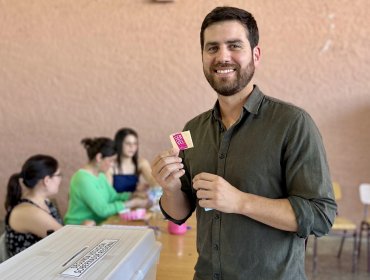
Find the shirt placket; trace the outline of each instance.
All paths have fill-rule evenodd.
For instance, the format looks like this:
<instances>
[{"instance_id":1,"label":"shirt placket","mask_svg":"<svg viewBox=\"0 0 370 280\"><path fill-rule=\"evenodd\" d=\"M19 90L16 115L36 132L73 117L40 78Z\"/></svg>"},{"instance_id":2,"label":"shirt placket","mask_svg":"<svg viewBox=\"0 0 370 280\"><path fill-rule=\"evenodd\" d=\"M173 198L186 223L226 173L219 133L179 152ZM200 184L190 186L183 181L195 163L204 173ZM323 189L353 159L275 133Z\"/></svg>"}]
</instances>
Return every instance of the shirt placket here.
<instances>
[{"instance_id":1,"label":"shirt placket","mask_svg":"<svg viewBox=\"0 0 370 280\"><path fill-rule=\"evenodd\" d=\"M212 236L212 259L213 279L218 280L216 279L221 279L222 274L221 273L221 253L220 240L221 220L222 216L220 211L213 210ZM233 127L226 131L223 126L220 130L220 137L221 141L218 153L217 164L217 175L224 178L225 172L226 159L233 130Z\"/></svg>"}]
</instances>

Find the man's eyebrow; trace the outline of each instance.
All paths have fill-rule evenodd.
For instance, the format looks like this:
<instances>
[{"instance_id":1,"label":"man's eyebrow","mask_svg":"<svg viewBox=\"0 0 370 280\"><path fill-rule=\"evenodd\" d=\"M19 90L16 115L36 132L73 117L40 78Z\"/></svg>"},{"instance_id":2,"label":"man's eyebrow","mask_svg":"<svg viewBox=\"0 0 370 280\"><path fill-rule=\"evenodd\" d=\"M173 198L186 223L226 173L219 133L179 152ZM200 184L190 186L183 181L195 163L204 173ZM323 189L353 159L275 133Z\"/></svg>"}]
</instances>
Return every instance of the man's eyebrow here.
<instances>
[{"instance_id":1,"label":"man's eyebrow","mask_svg":"<svg viewBox=\"0 0 370 280\"><path fill-rule=\"evenodd\" d=\"M212 46L219 45L219 42L213 41L209 42L208 42L204 45L207 46Z\"/></svg>"},{"instance_id":2,"label":"man's eyebrow","mask_svg":"<svg viewBox=\"0 0 370 280\"><path fill-rule=\"evenodd\" d=\"M224 43L229 44L233 44L237 43L241 44L245 43L242 40L238 39L232 39L227 41ZM220 42L214 41L210 41L209 43L208 41L205 45L205 47L220 45Z\"/></svg>"},{"instance_id":3,"label":"man's eyebrow","mask_svg":"<svg viewBox=\"0 0 370 280\"><path fill-rule=\"evenodd\" d=\"M239 43L243 44L243 41L239 39L235 39L233 40L229 40L225 42L228 44L232 44Z\"/></svg>"}]
</instances>

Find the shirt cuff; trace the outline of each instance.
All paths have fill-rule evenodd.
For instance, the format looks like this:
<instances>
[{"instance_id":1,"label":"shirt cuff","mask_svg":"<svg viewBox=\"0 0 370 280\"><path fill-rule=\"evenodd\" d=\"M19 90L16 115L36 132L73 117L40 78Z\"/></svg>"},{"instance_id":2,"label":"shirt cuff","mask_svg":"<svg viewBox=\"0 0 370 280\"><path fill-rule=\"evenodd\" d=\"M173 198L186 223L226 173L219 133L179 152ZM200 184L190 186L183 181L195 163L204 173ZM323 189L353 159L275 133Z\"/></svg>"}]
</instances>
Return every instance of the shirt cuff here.
<instances>
[{"instance_id":1,"label":"shirt cuff","mask_svg":"<svg viewBox=\"0 0 370 280\"><path fill-rule=\"evenodd\" d=\"M307 238L310 234L311 233L314 222L314 215L312 211L310 203L305 199L295 196L289 196L288 199L292 207L295 214L298 226L297 235L298 237L303 238Z\"/></svg>"},{"instance_id":2,"label":"shirt cuff","mask_svg":"<svg viewBox=\"0 0 370 280\"><path fill-rule=\"evenodd\" d=\"M116 202L116 212L118 213L125 209L126 209L125 203L120 201L116 201L115 204Z\"/></svg>"},{"instance_id":3,"label":"shirt cuff","mask_svg":"<svg viewBox=\"0 0 370 280\"><path fill-rule=\"evenodd\" d=\"M180 225L186 222L186 221L192 214L192 212L190 212L184 219L178 220L177 220L173 218L165 212L165 211L162 207L161 202L161 198L159 201L159 205L162 212L164 216L167 220L171 221L176 224L179 225Z\"/></svg>"}]
</instances>

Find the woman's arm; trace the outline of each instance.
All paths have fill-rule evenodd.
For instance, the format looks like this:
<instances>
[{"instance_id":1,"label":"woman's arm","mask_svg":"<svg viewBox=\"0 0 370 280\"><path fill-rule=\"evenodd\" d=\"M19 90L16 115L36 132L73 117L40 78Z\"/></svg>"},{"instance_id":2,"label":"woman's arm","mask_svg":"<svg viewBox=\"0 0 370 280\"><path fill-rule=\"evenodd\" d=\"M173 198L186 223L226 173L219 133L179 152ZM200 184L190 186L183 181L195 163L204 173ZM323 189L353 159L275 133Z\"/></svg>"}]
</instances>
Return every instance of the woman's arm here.
<instances>
[{"instance_id":1,"label":"woman's arm","mask_svg":"<svg viewBox=\"0 0 370 280\"><path fill-rule=\"evenodd\" d=\"M47 237L47 231L55 231L61 228L62 226L57 220L53 218L50 214L35 206L30 204L22 204L15 207L12 212L10 216L9 223L11 228L16 231L22 233L31 233L41 238Z\"/></svg>"},{"instance_id":2,"label":"woman's arm","mask_svg":"<svg viewBox=\"0 0 370 280\"><path fill-rule=\"evenodd\" d=\"M157 186L158 186L158 184L152 175L152 170L149 162L148 161L148 160L141 158L143 159L139 159L139 173L142 174L142 175L147 183L148 183L150 187Z\"/></svg>"},{"instance_id":3,"label":"woman's arm","mask_svg":"<svg viewBox=\"0 0 370 280\"><path fill-rule=\"evenodd\" d=\"M80 197L89 208L91 212L100 217L105 218L111 215L115 214L124 209L124 204L117 197L113 197L111 193L115 193L114 189L113 189L106 180L105 184L101 181L102 185L100 188L96 186L95 182L89 182L87 179L84 183L79 186Z\"/></svg>"}]
</instances>

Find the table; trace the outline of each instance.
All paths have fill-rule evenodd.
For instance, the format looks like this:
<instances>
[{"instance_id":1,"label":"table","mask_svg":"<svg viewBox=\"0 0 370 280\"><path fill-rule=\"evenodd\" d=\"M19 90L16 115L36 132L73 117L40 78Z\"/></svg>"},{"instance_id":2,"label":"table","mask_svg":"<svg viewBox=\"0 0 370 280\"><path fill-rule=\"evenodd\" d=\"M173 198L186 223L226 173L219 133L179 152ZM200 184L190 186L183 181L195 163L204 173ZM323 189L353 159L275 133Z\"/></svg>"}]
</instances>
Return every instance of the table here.
<instances>
[{"instance_id":1,"label":"table","mask_svg":"<svg viewBox=\"0 0 370 280\"><path fill-rule=\"evenodd\" d=\"M155 228L157 242L158 241L162 243L162 247L160 255L159 263L157 267L157 280L189 280L193 279L194 271L194 267L198 255L196 249L196 220L195 215L192 216L187 220L188 230L184 235L172 235L167 232L167 221L163 219L163 215L157 211L156 213L152 213L148 221L124 221L117 215L109 217L103 224L123 225L138 225L136 226L148 225Z\"/></svg>"}]
</instances>

